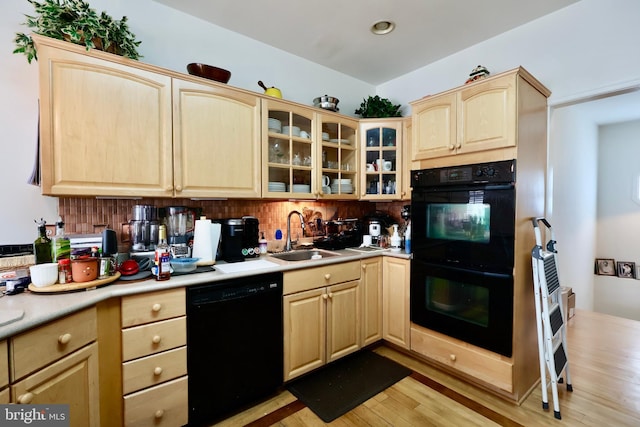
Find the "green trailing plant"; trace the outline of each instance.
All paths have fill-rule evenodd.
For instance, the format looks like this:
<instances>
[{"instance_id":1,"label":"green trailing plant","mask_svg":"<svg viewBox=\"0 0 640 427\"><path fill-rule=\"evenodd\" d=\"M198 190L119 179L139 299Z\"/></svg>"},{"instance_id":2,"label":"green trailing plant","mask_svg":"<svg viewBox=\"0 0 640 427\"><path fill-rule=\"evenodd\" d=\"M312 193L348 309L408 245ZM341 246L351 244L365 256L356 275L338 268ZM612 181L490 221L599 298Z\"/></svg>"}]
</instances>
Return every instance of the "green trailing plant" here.
<instances>
[{"instance_id":1,"label":"green trailing plant","mask_svg":"<svg viewBox=\"0 0 640 427\"><path fill-rule=\"evenodd\" d=\"M129 29L126 15L119 20L115 20L105 12L98 14L86 1L80 0L27 0L35 8L35 15L25 15L27 19L23 24L32 29L33 33L86 46L87 50L92 49L97 49L133 59L141 58L137 50L140 43ZM16 46L13 53L26 55L28 62L38 58L33 40L29 35L22 33L17 33L14 41Z\"/></svg>"},{"instance_id":2,"label":"green trailing plant","mask_svg":"<svg viewBox=\"0 0 640 427\"><path fill-rule=\"evenodd\" d=\"M369 96L368 98L364 99L359 108L355 110L355 114L359 115L363 118L374 118L397 117L401 117L401 104L395 105L386 98L381 98L377 95L375 96Z\"/></svg>"}]
</instances>

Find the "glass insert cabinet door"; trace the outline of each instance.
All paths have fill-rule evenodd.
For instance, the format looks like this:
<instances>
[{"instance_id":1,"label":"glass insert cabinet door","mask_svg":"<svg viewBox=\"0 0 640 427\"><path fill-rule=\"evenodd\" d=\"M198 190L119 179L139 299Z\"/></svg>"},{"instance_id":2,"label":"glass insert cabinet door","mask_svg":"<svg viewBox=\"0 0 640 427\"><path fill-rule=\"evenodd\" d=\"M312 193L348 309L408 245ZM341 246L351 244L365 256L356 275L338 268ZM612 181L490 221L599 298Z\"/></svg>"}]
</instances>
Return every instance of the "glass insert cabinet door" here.
<instances>
[{"instance_id":1,"label":"glass insert cabinet door","mask_svg":"<svg viewBox=\"0 0 640 427\"><path fill-rule=\"evenodd\" d=\"M322 113L320 121L320 136L321 140L319 156L321 160L320 174L318 178L320 183L319 196L323 198L335 199L357 199L359 182L358 177L358 126L357 121Z\"/></svg>"},{"instance_id":2,"label":"glass insert cabinet door","mask_svg":"<svg viewBox=\"0 0 640 427\"><path fill-rule=\"evenodd\" d=\"M314 190L317 187L313 170L315 159L314 113L295 106L270 100L266 101L267 105L263 110L263 125L265 138L263 138L263 169L263 196L277 198L307 198L315 197Z\"/></svg>"},{"instance_id":3,"label":"glass insert cabinet door","mask_svg":"<svg viewBox=\"0 0 640 427\"><path fill-rule=\"evenodd\" d=\"M402 153L401 149L402 133L402 121L398 119L376 119L376 121L363 120L360 124L361 140L361 165L362 171L361 178L361 199L398 199L402 189L401 183L402 175Z\"/></svg>"}]
</instances>

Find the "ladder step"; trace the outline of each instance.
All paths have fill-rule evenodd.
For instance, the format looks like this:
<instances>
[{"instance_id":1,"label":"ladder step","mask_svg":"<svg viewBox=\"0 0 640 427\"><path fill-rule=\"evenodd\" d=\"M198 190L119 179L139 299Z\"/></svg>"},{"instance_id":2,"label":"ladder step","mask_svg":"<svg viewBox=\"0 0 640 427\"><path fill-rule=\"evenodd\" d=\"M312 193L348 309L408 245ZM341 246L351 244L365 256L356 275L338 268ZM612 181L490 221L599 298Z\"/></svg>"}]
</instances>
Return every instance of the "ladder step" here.
<instances>
[{"instance_id":1,"label":"ladder step","mask_svg":"<svg viewBox=\"0 0 640 427\"><path fill-rule=\"evenodd\" d=\"M557 289L560 287L555 260L554 254L547 254L544 258L544 272L549 296Z\"/></svg>"},{"instance_id":2,"label":"ladder step","mask_svg":"<svg viewBox=\"0 0 640 427\"><path fill-rule=\"evenodd\" d=\"M556 377L560 375L560 374L564 369L567 363L567 358L566 353L562 344L555 350L554 356L554 362L556 373Z\"/></svg>"},{"instance_id":3,"label":"ladder step","mask_svg":"<svg viewBox=\"0 0 640 427\"><path fill-rule=\"evenodd\" d=\"M564 321L560 308L560 306L556 304L552 310L549 316L552 333L554 336L563 325Z\"/></svg>"}]
</instances>

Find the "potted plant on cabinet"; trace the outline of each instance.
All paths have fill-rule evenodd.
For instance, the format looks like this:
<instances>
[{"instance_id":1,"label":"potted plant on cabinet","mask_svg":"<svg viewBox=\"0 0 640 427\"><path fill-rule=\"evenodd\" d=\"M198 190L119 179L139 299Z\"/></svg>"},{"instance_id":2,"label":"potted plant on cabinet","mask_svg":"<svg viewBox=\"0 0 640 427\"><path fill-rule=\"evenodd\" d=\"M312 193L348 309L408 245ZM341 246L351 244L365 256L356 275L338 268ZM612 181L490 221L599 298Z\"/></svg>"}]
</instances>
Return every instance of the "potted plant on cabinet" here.
<instances>
[{"instance_id":1,"label":"potted plant on cabinet","mask_svg":"<svg viewBox=\"0 0 640 427\"><path fill-rule=\"evenodd\" d=\"M133 59L140 59L137 49L141 42L136 40L135 35L129 30L126 15L120 20L114 19L104 11L100 15L86 2L82 0L44 0L40 2L35 0L26 0L34 6L36 16L25 15L27 19L24 25L33 29L33 33L86 46L87 50L93 48ZM15 39L16 48L12 53L22 53L26 56L29 63L38 56L32 39L29 35L22 33L17 33Z\"/></svg>"},{"instance_id":2,"label":"potted plant on cabinet","mask_svg":"<svg viewBox=\"0 0 640 427\"><path fill-rule=\"evenodd\" d=\"M386 98L381 98L377 95L375 96L370 96L366 99L364 99L359 108L355 110L355 114L359 115L363 118L376 118L397 117L401 117L401 105L395 105Z\"/></svg>"}]
</instances>

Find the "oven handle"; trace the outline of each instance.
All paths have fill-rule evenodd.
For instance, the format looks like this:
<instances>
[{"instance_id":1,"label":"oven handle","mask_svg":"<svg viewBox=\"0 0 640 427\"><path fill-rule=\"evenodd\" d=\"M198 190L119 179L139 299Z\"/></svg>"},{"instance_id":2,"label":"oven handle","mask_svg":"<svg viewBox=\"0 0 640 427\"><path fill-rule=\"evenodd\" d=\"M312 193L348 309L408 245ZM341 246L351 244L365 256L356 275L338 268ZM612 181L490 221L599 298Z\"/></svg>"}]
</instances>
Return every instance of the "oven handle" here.
<instances>
[{"instance_id":1,"label":"oven handle","mask_svg":"<svg viewBox=\"0 0 640 427\"><path fill-rule=\"evenodd\" d=\"M412 262L416 262L424 266L431 266L437 268L441 268L452 271L459 272L468 273L490 277L500 278L507 279L513 278L513 275L507 273L489 272L480 270L470 269L452 266L448 264L438 264L426 262L420 260L416 258L412 258Z\"/></svg>"},{"instance_id":2,"label":"oven handle","mask_svg":"<svg viewBox=\"0 0 640 427\"><path fill-rule=\"evenodd\" d=\"M475 185L453 186L445 186L447 185L432 187L434 186L426 187L414 187L413 192L426 193L446 192L461 191L496 190L508 190L516 188L514 183L505 183L503 184L481 184Z\"/></svg>"}]
</instances>

